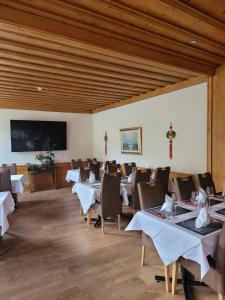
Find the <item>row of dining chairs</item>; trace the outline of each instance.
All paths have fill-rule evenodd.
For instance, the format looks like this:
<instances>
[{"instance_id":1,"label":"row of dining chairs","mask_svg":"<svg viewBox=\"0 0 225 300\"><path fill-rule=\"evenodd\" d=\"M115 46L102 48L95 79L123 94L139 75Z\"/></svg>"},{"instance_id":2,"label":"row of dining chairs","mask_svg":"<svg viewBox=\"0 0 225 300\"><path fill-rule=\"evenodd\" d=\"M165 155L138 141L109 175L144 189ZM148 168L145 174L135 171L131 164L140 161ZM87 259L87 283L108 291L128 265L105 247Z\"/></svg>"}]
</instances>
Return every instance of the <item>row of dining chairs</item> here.
<instances>
[{"instance_id":1,"label":"row of dining chairs","mask_svg":"<svg viewBox=\"0 0 225 300\"><path fill-rule=\"evenodd\" d=\"M104 165L104 170L110 173L117 172L119 169L121 172L122 168L121 164L116 163L116 160L111 160L113 161L106 161ZM125 176L129 176L133 171L134 168L136 168L136 163L134 162L130 163L124 163L124 174ZM85 163L80 159L76 160L72 159L71 162L71 170L83 168L85 169ZM92 158L94 159L87 159L87 164L89 169L91 169L91 166L94 165L99 164L99 172L100 170L100 162L98 162L96 158Z\"/></svg>"},{"instance_id":2,"label":"row of dining chairs","mask_svg":"<svg viewBox=\"0 0 225 300\"><path fill-rule=\"evenodd\" d=\"M191 196L192 192L196 192L200 187L204 190L206 191L209 186L214 194L221 194L221 192L217 193L214 182L210 172L205 172L207 173L193 175L184 177L182 178L175 178L173 179L174 185L174 191L176 194L179 200L183 201L192 199L191 198Z\"/></svg>"}]
</instances>

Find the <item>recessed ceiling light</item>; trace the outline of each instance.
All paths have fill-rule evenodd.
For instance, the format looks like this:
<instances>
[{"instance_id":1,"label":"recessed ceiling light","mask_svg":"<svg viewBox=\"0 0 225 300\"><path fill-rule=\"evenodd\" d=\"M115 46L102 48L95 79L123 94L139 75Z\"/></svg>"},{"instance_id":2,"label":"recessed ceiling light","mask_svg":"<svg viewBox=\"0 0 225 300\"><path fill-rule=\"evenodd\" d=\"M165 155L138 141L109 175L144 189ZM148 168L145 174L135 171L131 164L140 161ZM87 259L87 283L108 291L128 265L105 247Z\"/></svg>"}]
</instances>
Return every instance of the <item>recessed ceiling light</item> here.
<instances>
[{"instance_id":1,"label":"recessed ceiling light","mask_svg":"<svg viewBox=\"0 0 225 300\"><path fill-rule=\"evenodd\" d=\"M197 41L193 40L192 40L188 42L191 44L194 45L198 42Z\"/></svg>"},{"instance_id":2,"label":"recessed ceiling light","mask_svg":"<svg viewBox=\"0 0 225 300\"><path fill-rule=\"evenodd\" d=\"M40 92L44 90L44 88L42 87L37 87L37 91Z\"/></svg>"}]
</instances>

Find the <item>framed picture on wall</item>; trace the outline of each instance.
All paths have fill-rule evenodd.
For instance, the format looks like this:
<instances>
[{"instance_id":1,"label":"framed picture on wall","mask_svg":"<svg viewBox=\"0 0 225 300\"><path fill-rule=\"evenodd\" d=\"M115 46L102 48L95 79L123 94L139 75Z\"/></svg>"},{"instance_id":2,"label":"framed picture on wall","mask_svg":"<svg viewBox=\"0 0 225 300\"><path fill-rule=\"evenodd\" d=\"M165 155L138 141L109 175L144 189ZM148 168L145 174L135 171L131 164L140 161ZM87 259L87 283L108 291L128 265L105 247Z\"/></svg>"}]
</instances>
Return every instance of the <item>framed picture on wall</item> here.
<instances>
[{"instance_id":1,"label":"framed picture on wall","mask_svg":"<svg viewBox=\"0 0 225 300\"><path fill-rule=\"evenodd\" d=\"M133 127L135 128L130 128L120 129L120 133L121 149L121 153L124 154L136 154L141 155L142 153L142 128L140 127Z\"/></svg>"}]
</instances>

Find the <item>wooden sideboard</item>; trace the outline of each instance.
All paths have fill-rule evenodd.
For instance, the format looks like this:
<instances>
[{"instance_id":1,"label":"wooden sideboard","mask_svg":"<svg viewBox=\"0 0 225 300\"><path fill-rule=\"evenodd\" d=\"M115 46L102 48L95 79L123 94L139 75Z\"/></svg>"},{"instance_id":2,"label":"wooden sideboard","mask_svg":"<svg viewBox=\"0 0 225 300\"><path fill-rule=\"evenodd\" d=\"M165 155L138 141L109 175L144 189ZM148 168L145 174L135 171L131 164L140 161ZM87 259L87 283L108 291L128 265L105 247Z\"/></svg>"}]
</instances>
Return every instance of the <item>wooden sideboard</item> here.
<instances>
[{"instance_id":1,"label":"wooden sideboard","mask_svg":"<svg viewBox=\"0 0 225 300\"><path fill-rule=\"evenodd\" d=\"M53 177L52 173L39 174L35 174L35 178L33 178L33 184L32 189L33 191L42 190L52 189L53 187L57 189L62 188L71 187L71 183L66 182L65 177L66 179L66 175L67 171L71 168L70 162L66 162L64 163L57 163L54 165L55 169L55 184L53 181ZM28 171L26 165L18 165L17 168L17 174L24 174L28 176L29 177ZM27 186L25 191L31 191L31 186Z\"/></svg>"}]
</instances>

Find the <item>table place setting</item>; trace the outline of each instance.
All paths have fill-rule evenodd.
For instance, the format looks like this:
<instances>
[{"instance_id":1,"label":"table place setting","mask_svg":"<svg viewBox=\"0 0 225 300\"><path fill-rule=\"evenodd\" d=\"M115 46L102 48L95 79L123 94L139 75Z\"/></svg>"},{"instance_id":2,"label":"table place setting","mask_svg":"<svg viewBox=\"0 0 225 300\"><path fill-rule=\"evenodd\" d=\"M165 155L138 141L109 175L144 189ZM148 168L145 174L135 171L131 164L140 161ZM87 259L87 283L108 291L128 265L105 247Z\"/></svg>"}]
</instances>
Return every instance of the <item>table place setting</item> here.
<instances>
[{"instance_id":1,"label":"table place setting","mask_svg":"<svg viewBox=\"0 0 225 300\"><path fill-rule=\"evenodd\" d=\"M72 188L72 193L76 193L78 197L80 200L81 204L84 214L86 214L91 206L96 202L100 202L101 194L101 181L97 181L93 172L90 172L89 178L87 178L86 182L76 182ZM120 189L120 193L122 197L122 204L123 206L127 206L129 205L129 201L128 197L131 193L131 185L128 181L128 177L122 177L121 180Z\"/></svg>"},{"instance_id":2,"label":"table place setting","mask_svg":"<svg viewBox=\"0 0 225 300\"><path fill-rule=\"evenodd\" d=\"M200 203L197 204L196 199L197 193L188 203L178 202L176 198L167 196L165 197L165 201L162 206L148 209L137 212L127 227L125 231L142 231L152 239L158 253L164 264L168 266L182 256L188 259L191 259L199 263L201 270L201 278L203 278L210 268L207 258L208 255L213 256L216 246L219 234L225 220L225 202L220 201L220 203L209 207L209 202L206 196L203 201L202 193L197 199L197 202L200 197Z\"/></svg>"}]
</instances>

